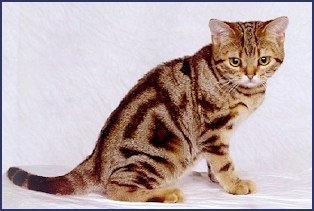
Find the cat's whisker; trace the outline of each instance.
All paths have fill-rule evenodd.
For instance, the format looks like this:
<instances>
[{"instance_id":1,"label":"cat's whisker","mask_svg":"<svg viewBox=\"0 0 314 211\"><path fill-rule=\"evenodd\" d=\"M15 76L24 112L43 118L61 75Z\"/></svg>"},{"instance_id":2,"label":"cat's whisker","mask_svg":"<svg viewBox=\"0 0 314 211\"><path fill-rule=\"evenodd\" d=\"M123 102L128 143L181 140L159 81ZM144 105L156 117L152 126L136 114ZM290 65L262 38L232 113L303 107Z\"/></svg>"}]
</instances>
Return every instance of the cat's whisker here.
<instances>
[{"instance_id":1,"label":"cat's whisker","mask_svg":"<svg viewBox=\"0 0 314 211\"><path fill-rule=\"evenodd\" d=\"M218 81L214 84L217 85L223 85L223 87L226 83L227 84L231 82L228 80L224 80L226 81Z\"/></svg>"},{"instance_id":2,"label":"cat's whisker","mask_svg":"<svg viewBox=\"0 0 314 211\"><path fill-rule=\"evenodd\" d=\"M240 85L237 83L235 83L231 88L229 91L230 95L234 90L235 92L236 88Z\"/></svg>"},{"instance_id":3,"label":"cat's whisker","mask_svg":"<svg viewBox=\"0 0 314 211\"><path fill-rule=\"evenodd\" d=\"M219 89L220 92L222 88L225 88L221 93L221 95L225 96L226 94L230 94L234 88L237 84L237 81L239 81L235 78L233 78L229 80L228 83L224 84L224 87L221 87L221 89ZM229 87L230 88L226 89L227 87L225 86L228 86L229 84Z\"/></svg>"},{"instance_id":4,"label":"cat's whisker","mask_svg":"<svg viewBox=\"0 0 314 211\"><path fill-rule=\"evenodd\" d=\"M265 74L267 77L272 77L274 73L273 71L266 71Z\"/></svg>"},{"instance_id":5,"label":"cat's whisker","mask_svg":"<svg viewBox=\"0 0 314 211\"><path fill-rule=\"evenodd\" d=\"M220 91L224 88L233 83L231 82L233 81L228 80L230 81L228 81L224 83L223 84L219 83L221 86L218 85L219 87L218 91Z\"/></svg>"}]
</instances>

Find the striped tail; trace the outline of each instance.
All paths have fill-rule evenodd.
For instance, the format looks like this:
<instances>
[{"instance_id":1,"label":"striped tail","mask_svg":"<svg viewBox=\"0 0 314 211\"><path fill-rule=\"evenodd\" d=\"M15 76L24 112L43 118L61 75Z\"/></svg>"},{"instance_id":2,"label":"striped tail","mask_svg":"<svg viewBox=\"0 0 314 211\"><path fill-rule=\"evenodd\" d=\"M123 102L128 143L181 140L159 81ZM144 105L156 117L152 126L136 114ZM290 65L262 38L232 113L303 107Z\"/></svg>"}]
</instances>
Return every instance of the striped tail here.
<instances>
[{"instance_id":1,"label":"striped tail","mask_svg":"<svg viewBox=\"0 0 314 211\"><path fill-rule=\"evenodd\" d=\"M31 174L19 168L11 167L7 173L8 178L16 185L32 190L53 194L63 195L67 195L81 193L86 191L86 183L81 183L75 182L82 180L82 176L76 172L72 171L64 176L50 177L36 176L38 175Z\"/></svg>"}]
</instances>

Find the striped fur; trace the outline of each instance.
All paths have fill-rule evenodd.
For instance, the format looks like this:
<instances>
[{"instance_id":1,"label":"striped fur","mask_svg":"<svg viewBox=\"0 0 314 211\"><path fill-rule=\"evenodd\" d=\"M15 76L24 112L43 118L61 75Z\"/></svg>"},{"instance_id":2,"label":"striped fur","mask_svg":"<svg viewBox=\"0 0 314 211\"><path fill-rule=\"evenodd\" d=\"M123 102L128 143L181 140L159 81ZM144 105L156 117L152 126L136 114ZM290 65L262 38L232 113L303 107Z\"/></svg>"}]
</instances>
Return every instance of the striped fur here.
<instances>
[{"instance_id":1,"label":"striped fur","mask_svg":"<svg viewBox=\"0 0 314 211\"><path fill-rule=\"evenodd\" d=\"M180 190L172 185L200 156L204 156L208 163L208 175L212 181L217 182L228 192L232 194L247 194L255 191L255 184L248 180L241 180L237 175L234 164L229 155L229 139L232 132L241 120L250 114L262 103L265 93L267 79L278 69L284 58L284 34L288 21L286 17L282 17L266 22L224 22L217 20L211 20L209 25L212 35L212 44L205 46L193 55L170 61L158 66L146 74L129 92L110 116L100 133L96 146L92 154L73 170L64 176L54 177L45 177L33 175L15 167L9 168L8 177L15 184L33 190L54 194L83 194L94 191L105 193L108 198L115 200L130 201L165 202L182 202L184 198Z\"/></svg>"}]
</instances>

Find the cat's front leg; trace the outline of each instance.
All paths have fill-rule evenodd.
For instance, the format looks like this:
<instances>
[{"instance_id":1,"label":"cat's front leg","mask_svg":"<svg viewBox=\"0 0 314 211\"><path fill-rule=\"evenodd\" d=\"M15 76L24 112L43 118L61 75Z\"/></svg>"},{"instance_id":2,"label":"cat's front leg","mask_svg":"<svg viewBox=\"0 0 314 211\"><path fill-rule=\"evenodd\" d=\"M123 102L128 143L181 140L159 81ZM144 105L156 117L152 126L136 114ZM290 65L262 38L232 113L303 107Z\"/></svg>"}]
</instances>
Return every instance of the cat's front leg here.
<instances>
[{"instance_id":1,"label":"cat's front leg","mask_svg":"<svg viewBox=\"0 0 314 211\"><path fill-rule=\"evenodd\" d=\"M211 181L215 183L219 183L219 182L212 171L210 165L211 164L207 162L208 170L208 176Z\"/></svg>"},{"instance_id":2,"label":"cat's front leg","mask_svg":"<svg viewBox=\"0 0 314 211\"><path fill-rule=\"evenodd\" d=\"M208 163L209 171L208 173L211 177L211 179L217 180L222 187L229 193L238 195L254 193L256 189L255 183L249 180L244 180L240 179L235 170L234 165L230 157L229 152L229 146L228 141L221 136L214 135L208 139L201 144L203 152L205 156Z\"/></svg>"}]
</instances>

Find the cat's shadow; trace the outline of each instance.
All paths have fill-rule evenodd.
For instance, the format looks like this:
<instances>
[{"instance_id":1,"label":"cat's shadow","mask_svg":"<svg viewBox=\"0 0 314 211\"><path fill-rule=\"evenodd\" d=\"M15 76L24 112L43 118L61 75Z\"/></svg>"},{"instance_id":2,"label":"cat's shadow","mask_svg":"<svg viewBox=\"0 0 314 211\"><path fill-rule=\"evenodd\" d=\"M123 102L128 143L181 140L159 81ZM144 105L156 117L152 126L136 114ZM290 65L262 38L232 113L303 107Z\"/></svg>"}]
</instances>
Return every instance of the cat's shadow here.
<instances>
[{"instance_id":1,"label":"cat's shadow","mask_svg":"<svg viewBox=\"0 0 314 211\"><path fill-rule=\"evenodd\" d=\"M217 181L213 181L209 178L208 173L209 172L201 172L197 171L193 171L191 172L187 175L185 176L188 177L191 179L196 180L200 182L209 184L211 186L219 186L219 182Z\"/></svg>"}]
</instances>

